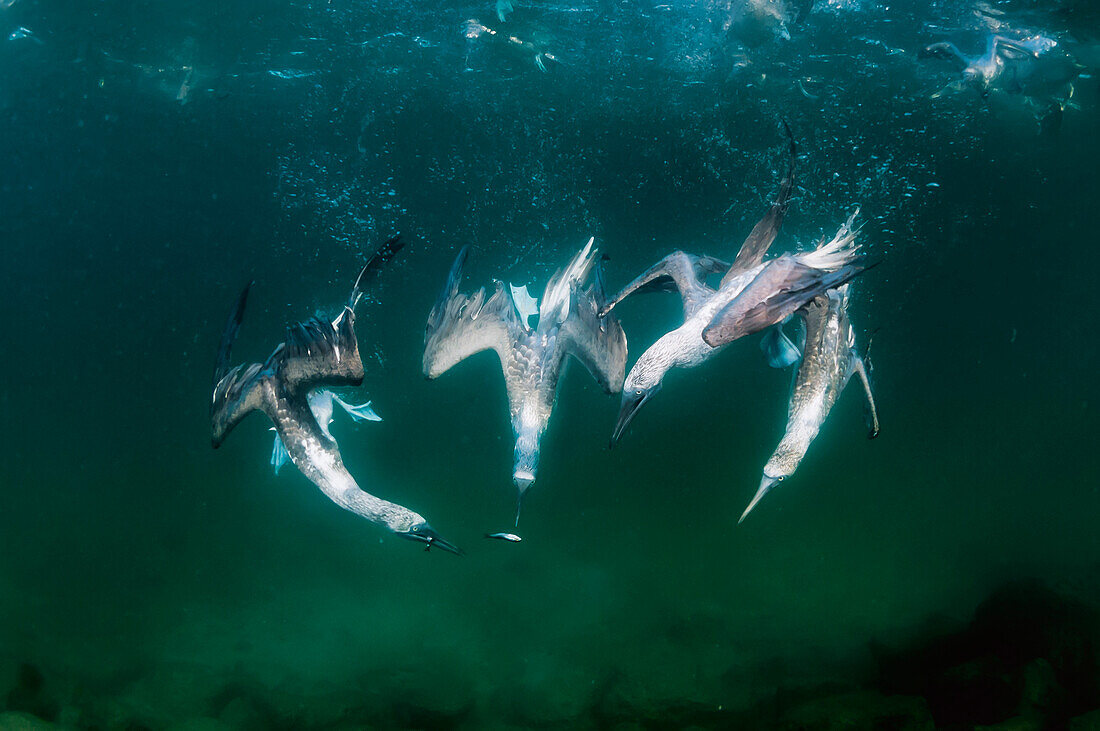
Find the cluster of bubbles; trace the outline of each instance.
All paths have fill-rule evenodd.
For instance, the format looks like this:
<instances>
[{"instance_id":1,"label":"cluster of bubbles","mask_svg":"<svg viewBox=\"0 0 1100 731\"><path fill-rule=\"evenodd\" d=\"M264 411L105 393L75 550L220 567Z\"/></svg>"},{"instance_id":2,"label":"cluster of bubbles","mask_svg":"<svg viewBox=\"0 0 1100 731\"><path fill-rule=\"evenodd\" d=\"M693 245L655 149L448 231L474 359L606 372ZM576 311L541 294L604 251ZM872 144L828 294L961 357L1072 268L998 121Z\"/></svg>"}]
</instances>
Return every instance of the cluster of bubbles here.
<instances>
[{"instance_id":1,"label":"cluster of bubbles","mask_svg":"<svg viewBox=\"0 0 1100 731\"><path fill-rule=\"evenodd\" d=\"M1013 127L1022 139L1035 136L1035 111L1057 102L1059 116L1089 102L1077 97L1002 94L1005 103L968 89L939 94L960 76L950 65L920 55L929 44L946 41L977 55L990 35L1046 40L1042 53L1072 60L1071 75L1082 73L1095 51L1080 4L1067 0L1051 10L1026 2L819 0L690 0L617 4L592 0L576 4L544 2L462 5L302 3L294 6L268 46L214 62L204 39L189 36L157 56L148 49L104 48L92 53L107 79L124 66L177 105L241 92L280 100L294 118L293 131L279 142L274 177L286 232L314 232L357 251L384 231L419 233L449 249L467 243L501 254L499 265L527 270L553 265L588 236L634 241L641 260L688 241L670 240L679 232L725 255L775 189L783 159L777 121L788 120L799 142L798 196L787 225L795 245L806 246L858 205L879 232L869 243L880 251L901 242L892 233L911 230L927 197L939 195L938 163L945 155L963 157L982 151L990 128ZM14 44L42 34L20 25L8 34ZM1085 30L1069 26L1083 17Z\"/></svg>"},{"instance_id":2,"label":"cluster of bubbles","mask_svg":"<svg viewBox=\"0 0 1100 731\"><path fill-rule=\"evenodd\" d=\"M234 53L216 53L200 19L180 24L184 35L160 48L113 39L100 48L86 42L77 56L108 90L125 76L177 106L234 96L257 106L277 103L290 120L273 173L288 240L318 233L357 250L386 230L420 233L450 249L466 243L502 253L504 266L553 265L588 236L638 241L645 260L684 241L668 240L678 231L726 255L777 184L782 159L778 120L787 120L799 141L799 196L786 226L800 246L827 230L858 205L884 234L869 243L881 249L896 244L888 232L911 230L924 200L936 194L941 159L983 153L990 129L1014 128L1022 139L1036 136L1036 114L1055 123L1094 102L1088 67L1097 58L1096 18L1077 0L1041 6L1029 0L650 0L638 3L503 1L478 5L297 3L278 15L247 20L258 30ZM947 60L921 57L930 44L950 42L964 55L978 55L993 35L1028 42L1048 64L1012 60L1013 73L992 96L967 86ZM0 8L10 46L31 53L57 37L10 0Z\"/></svg>"}]
</instances>

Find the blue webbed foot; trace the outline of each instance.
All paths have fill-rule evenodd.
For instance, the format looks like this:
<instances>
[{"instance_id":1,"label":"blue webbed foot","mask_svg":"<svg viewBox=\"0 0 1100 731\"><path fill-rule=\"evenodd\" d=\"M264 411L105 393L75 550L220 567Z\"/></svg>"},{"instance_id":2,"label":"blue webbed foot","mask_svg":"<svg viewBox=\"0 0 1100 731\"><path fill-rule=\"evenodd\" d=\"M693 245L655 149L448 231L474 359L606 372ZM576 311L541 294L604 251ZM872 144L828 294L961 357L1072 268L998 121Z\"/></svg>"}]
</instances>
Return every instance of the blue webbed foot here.
<instances>
[{"instance_id":1,"label":"blue webbed foot","mask_svg":"<svg viewBox=\"0 0 1100 731\"><path fill-rule=\"evenodd\" d=\"M356 421L382 421L381 417L371 408L372 401L359 405L353 405L344 401L334 394L332 399L337 403Z\"/></svg>"},{"instance_id":2,"label":"blue webbed foot","mask_svg":"<svg viewBox=\"0 0 1100 731\"><path fill-rule=\"evenodd\" d=\"M281 440L280 436L276 434L274 439L274 443L270 461L270 463L274 468L275 475L278 475L280 468L290 460L289 454ZM270 431L276 431L273 427Z\"/></svg>"},{"instance_id":3,"label":"blue webbed foot","mask_svg":"<svg viewBox=\"0 0 1100 731\"><path fill-rule=\"evenodd\" d=\"M766 332L760 344L762 350L769 366L780 369L788 367L796 362L802 357L799 350L784 332L781 325L775 325Z\"/></svg>"}]
</instances>

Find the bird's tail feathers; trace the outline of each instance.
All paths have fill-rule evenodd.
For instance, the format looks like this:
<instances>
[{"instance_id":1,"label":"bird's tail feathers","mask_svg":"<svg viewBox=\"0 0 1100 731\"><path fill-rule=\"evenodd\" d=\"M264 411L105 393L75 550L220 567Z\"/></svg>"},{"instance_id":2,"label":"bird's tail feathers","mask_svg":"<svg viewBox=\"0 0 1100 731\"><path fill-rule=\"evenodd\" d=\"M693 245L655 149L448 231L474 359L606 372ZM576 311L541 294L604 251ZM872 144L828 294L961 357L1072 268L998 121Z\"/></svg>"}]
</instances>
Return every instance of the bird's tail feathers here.
<instances>
[{"instance_id":1,"label":"bird's tail feathers","mask_svg":"<svg viewBox=\"0 0 1100 731\"><path fill-rule=\"evenodd\" d=\"M830 270L836 270L855 261L861 247L856 241L861 228L854 225L860 209L857 207L830 241L821 245L817 249L802 256L802 262L817 269Z\"/></svg>"},{"instance_id":2,"label":"bird's tail feathers","mask_svg":"<svg viewBox=\"0 0 1100 731\"><path fill-rule=\"evenodd\" d=\"M573 287L579 287L587 278L597 257L598 253L594 246L593 236L582 249L576 254L565 268L557 272L549 281L540 304L539 317L540 324L544 322L558 324L564 321L570 308Z\"/></svg>"}]
</instances>

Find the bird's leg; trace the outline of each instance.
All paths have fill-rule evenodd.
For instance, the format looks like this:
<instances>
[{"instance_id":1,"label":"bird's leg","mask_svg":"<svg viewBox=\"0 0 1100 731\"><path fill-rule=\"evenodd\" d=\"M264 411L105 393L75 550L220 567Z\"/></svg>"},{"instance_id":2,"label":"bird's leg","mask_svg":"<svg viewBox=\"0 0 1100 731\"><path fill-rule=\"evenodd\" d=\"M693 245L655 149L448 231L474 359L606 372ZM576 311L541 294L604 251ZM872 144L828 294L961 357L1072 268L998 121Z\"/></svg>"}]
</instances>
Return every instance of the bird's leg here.
<instances>
[{"instance_id":1,"label":"bird's leg","mask_svg":"<svg viewBox=\"0 0 1100 731\"><path fill-rule=\"evenodd\" d=\"M868 371L863 358L857 357L854 362L853 368L856 375L858 375L864 389L867 402L867 406L865 411L867 419L868 434L868 438L872 439L878 436L879 432L879 423L876 406L871 388Z\"/></svg>"}]
</instances>

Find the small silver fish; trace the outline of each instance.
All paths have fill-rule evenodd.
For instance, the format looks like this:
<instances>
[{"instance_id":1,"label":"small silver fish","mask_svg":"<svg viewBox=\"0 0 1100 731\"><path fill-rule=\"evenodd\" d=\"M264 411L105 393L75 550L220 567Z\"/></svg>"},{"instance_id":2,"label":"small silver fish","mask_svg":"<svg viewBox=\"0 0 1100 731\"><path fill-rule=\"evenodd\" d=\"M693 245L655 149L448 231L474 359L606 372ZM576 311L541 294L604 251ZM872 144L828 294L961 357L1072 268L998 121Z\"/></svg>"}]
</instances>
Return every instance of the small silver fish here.
<instances>
[{"instance_id":1,"label":"small silver fish","mask_svg":"<svg viewBox=\"0 0 1100 731\"><path fill-rule=\"evenodd\" d=\"M8 36L8 41L15 41L25 39L31 40L40 45L43 45L43 41L35 35L33 31L25 27L19 27Z\"/></svg>"},{"instance_id":2,"label":"small silver fish","mask_svg":"<svg viewBox=\"0 0 1100 731\"><path fill-rule=\"evenodd\" d=\"M494 533L492 534L485 534L485 538L497 539L512 542L519 542L523 539L519 536L511 533Z\"/></svg>"}]
</instances>

